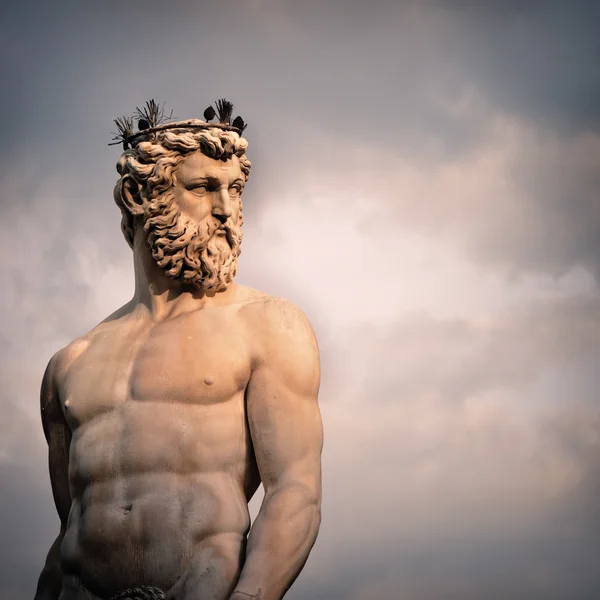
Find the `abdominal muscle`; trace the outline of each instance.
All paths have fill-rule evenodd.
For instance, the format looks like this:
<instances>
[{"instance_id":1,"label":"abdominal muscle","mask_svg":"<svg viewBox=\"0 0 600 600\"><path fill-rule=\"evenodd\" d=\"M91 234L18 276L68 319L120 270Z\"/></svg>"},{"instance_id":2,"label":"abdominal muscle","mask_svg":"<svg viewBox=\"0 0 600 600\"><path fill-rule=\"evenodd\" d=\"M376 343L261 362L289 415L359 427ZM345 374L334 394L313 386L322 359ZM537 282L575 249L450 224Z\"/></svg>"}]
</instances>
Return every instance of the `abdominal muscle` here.
<instances>
[{"instance_id":1,"label":"abdominal muscle","mask_svg":"<svg viewBox=\"0 0 600 600\"><path fill-rule=\"evenodd\" d=\"M221 406L163 406L129 401L73 431L70 461L72 505L61 549L61 559L66 580L75 577L83 587L101 598L107 598L128 587L151 586L172 592L166 597L189 599L205 597L225 599L235 584L241 568L250 521L244 489L248 448L243 420L231 417L240 411L230 405L221 416L218 433L221 442L217 447L210 441ZM198 442L192 443L190 428Z\"/></svg>"}]
</instances>

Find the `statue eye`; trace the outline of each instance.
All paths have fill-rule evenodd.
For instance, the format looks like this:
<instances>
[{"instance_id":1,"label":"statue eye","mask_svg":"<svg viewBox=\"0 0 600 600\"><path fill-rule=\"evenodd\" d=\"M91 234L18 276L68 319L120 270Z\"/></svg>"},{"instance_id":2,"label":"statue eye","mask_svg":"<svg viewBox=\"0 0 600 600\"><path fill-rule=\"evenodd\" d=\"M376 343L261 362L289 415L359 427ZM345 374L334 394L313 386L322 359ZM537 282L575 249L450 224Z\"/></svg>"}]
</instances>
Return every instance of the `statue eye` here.
<instances>
[{"instance_id":1,"label":"statue eye","mask_svg":"<svg viewBox=\"0 0 600 600\"><path fill-rule=\"evenodd\" d=\"M236 195L240 194L242 190L242 186L239 184L235 184L229 187L229 194L232 195Z\"/></svg>"}]
</instances>

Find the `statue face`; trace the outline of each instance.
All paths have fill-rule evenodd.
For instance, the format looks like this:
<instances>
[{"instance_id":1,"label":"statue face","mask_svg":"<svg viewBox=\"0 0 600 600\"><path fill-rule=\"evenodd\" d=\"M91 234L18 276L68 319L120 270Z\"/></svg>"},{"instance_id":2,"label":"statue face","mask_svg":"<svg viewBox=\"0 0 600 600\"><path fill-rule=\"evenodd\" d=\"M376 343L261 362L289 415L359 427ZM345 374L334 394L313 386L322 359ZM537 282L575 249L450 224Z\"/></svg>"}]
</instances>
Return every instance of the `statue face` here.
<instances>
[{"instance_id":1,"label":"statue face","mask_svg":"<svg viewBox=\"0 0 600 600\"><path fill-rule=\"evenodd\" d=\"M173 279L205 290L222 291L231 283L236 273L242 235L241 195L244 183L238 157L234 156L226 161L216 160L197 152L186 157L174 172L174 181L172 187L156 200L150 216L145 221L144 228L152 254L158 265L164 268L167 275Z\"/></svg>"},{"instance_id":2,"label":"statue face","mask_svg":"<svg viewBox=\"0 0 600 600\"><path fill-rule=\"evenodd\" d=\"M233 223L238 223L240 211L240 199L244 184L238 157L234 155L226 161L217 160L206 156L199 151L188 156L179 166L175 173L174 198L178 205L182 215L200 226L204 223L214 223L217 227L229 220ZM217 235L224 239L223 230L217 230Z\"/></svg>"}]
</instances>

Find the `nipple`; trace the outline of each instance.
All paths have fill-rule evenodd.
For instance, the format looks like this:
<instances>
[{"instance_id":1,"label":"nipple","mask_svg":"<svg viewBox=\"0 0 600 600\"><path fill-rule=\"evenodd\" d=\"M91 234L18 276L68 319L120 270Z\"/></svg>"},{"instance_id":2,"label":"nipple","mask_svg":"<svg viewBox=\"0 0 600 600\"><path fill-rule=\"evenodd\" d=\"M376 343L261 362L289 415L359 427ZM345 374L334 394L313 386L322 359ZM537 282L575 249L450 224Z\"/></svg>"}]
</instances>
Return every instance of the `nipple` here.
<instances>
[{"instance_id":1,"label":"nipple","mask_svg":"<svg viewBox=\"0 0 600 600\"><path fill-rule=\"evenodd\" d=\"M212 385L214 382L214 378L211 376L206 376L204 379L204 383L207 385Z\"/></svg>"}]
</instances>

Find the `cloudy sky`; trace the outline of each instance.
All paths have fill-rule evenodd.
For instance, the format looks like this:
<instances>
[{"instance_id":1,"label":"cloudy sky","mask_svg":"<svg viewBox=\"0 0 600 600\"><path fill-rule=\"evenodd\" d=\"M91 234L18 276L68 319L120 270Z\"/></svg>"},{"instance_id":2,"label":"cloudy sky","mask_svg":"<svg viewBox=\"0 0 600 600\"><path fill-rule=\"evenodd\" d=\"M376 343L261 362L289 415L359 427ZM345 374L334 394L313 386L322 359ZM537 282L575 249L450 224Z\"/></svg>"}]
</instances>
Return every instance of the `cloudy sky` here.
<instances>
[{"instance_id":1,"label":"cloudy sky","mask_svg":"<svg viewBox=\"0 0 600 600\"><path fill-rule=\"evenodd\" d=\"M310 317L320 342L323 366L321 403L325 429L323 525L307 567L287 596L292 600L584 600L596 598L600 585L600 418L598 362L600 358L600 74L599 4L581 2L284 0L49 2L39 0L7 7L0 32L3 130L0 142L0 320L0 600L31 599L46 552L58 530L46 466L46 450L38 413L39 386L45 365L55 351L87 331L132 296L132 255L121 235L119 212L111 199L119 148L109 146L114 119L150 98L165 101L177 118L198 117L215 98L228 97L246 121L253 171L245 193L245 236L238 281L296 302Z\"/></svg>"}]
</instances>

